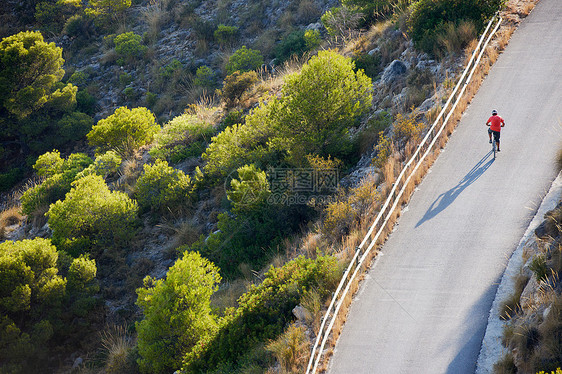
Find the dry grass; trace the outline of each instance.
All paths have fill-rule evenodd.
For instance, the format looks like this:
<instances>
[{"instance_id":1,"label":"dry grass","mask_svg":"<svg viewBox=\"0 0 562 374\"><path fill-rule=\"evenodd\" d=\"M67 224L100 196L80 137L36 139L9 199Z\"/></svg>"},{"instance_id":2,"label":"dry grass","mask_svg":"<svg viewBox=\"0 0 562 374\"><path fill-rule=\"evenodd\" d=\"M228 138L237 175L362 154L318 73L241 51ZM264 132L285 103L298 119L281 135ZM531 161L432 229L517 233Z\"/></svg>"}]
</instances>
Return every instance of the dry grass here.
<instances>
[{"instance_id":1,"label":"dry grass","mask_svg":"<svg viewBox=\"0 0 562 374\"><path fill-rule=\"evenodd\" d=\"M24 220L24 216L20 212L21 208L18 206L13 206L0 212L0 238L6 239L6 235L13 231L15 227L21 225L22 221Z\"/></svg>"},{"instance_id":2,"label":"dry grass","mask_svg":"<svg viewBox=\"0 0 562 374\"><path fill-rule=\"evenodd\" d=\"M280 366L280 373L285 374L293 374L304 373L306 366L309 347L309 343L305 335L305 329L294 324L291 324L284 333L275 340L269 343L267 350L273 353L277 360Z\"/></svg>"},{"instance_id":3,"label":"dry grass","mask_svg":"<svg viewBox=\"0 0 562 374\"><path fill-rule=\"evenodd\" d=\"M515 278L514 283L514 290L511 296L506 300L501 303L499 314L503 320L508 320L521 311L520 299L523 291L529 280L530 279L520 272Z\"/></svg>"},{"instance_id":4,"label":"dry grass","mask_svg":"<svg viewBox=\"0 0 562 374\"><path fill-rule=\"evenodd\" d=\"M102 348L105 356L105 363L104 372L107 374L121 374L134 373L136 369L132 352L135 345L134 340L127 334L125 326L110 326L105 331L100 332Z\"/></svg>"}]
</instances>

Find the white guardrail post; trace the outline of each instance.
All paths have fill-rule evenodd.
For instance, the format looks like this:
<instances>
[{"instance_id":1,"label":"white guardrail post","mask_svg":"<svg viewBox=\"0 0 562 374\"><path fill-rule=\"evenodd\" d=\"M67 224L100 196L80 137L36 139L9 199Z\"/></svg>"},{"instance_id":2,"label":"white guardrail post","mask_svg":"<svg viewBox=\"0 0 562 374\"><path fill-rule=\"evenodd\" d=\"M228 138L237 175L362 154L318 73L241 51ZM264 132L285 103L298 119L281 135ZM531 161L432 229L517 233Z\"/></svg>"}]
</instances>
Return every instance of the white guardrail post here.
<instances>
[{"instance_id":1,"label":"white guardrail post","mask_svg":"<svg viewBox=\"0 0 562 374\"><path fill-rule=\"evenodd\" d=\"M388 224L394 212L398 206L407 186L429 153L435 149L439 137L442 133L466 90L489 42L500 26L502 18L497 15L491 19L481 37L461 77L440 113L408 162L403 168L379 213L361 243L356 249L354 256L343 275L324 316L314 344L307 368L306 374L315 374L322 357L323 351L342 306L355 278L362 268L365 260ZM415 165L404 181L404 176L415 162ZM447 111L447 114L440 127L437 126ZM457 92L459 93L453 105L450 106ZM378 229L375 235L370 241L371 235ZM496 25L491 32L492 26L497 19ZM365 249L364 247L370 239L369 245Z\"/></svg>"}]
</instances>

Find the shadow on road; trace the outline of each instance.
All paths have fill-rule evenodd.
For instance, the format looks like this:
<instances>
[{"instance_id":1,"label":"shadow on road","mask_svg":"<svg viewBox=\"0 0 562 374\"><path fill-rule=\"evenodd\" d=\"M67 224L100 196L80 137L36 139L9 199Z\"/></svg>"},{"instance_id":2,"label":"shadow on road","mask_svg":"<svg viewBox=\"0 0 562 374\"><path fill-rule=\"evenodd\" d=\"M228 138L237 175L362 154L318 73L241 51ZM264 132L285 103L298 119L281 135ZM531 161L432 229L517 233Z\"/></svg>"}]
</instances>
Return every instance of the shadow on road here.
<instances>
[{"instance_id":1,"label":"shadow on road","mask_svg":"<svg viewBox=\"0 0 562 374\"><path fill-rule=\"evenodd\" d=\"M492 151L490 151L462 178L458 184L449 190L439 195L430 206L424 215L416 225L416 228L420 226L425 222L431 219L448 207L465 189L473 183L493 164L494 160L492 156ZM489 157L491 159L486 162Z\"/></svg>"}]
</instances>

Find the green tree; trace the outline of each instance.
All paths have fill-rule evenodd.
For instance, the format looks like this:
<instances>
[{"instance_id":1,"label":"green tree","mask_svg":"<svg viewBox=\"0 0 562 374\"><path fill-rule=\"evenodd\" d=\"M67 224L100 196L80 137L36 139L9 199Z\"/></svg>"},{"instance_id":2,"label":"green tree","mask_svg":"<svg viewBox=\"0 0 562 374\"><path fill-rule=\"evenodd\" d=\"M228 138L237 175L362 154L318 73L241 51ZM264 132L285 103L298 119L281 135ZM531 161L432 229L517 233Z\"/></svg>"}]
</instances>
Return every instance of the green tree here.
<instances>
[{"instance_id":1,"label":"green tree","mask_svg":"<svg viewBox=\"0 0 562 374\"><path fill-rule=\"evenodd\" d=\"M226 65L226 73L230 75L236 71L244 72L249 71L255 70L262 66L264 62L262 54L257 50L249 49L245 47L247 46L242 46L231 55Z\"/></svg>"},{"instance_id":2,"label":"green tree","mask_svg":"<svg viewBox=\"0 0 562 374\"><path fill-rule=\"evenodd\" d=\"M4 38L0 43L0 110L6 111L20 119L26 117L34 111L41 107L49 100L54 84L62 79L64 72L62 68L64 61L62 57L62 48L56 47L55 43L45 43L40 32L24 31L12 36Z\"/></svg>"},{"instance_id":3,"label":"green tree","mask_svg":"<svg viewBox=\"0 0 562 374\"><path fill-rule=\"evenodd\" d=\"M189 176L182 171L170 167L166 161L157 160L154 165L144 164L144 172L137 181L136 190L137 201L142 209L157 211L164 213L171 210L175 210L185 206L188 201L191 187L191 181Z\"/></svg>"},{"instance_id":4,"label":"green tree","mask_svg":"<svg viewBox=\"0 0 562 374\"><path fill-rule=\"evenodd\" d=\"M66 196L64 200L60 200L51 205L47 214L49 221L49 225L53 231L53 242L60 248L74 255L89 252L96 256L106 248L122 248L132 239L138 219L137 214L138 208L136 202L130 199L125 193L109 190L102 177L97 175L89 175L72 183L72 189Z\"/></svg>"},{"instance_id":5,"label":"green tree","mask_svg":"<svg viewBox=\"0 0 562 374\"><path fill-rule=\"evenodd\" d=\"M100 120L87 135L90 145L99 147L103 150L114 149L124 154L128 154L141 146L151 142L155 134L160 130L160 126L156 122L155 116L147 108L139 107L130 110L124 106L116 109L114 113L105 119Z\"/></svg>"},{"instance_id":6,"label":"green tree","mask_svg":"<svg viewBox=\"0 0 562 374\"><path fill-rule=\"evenodd\" d=\"M144 319L136 324L138 335L139 365L142 373L156 373L173 372L181 367L183 356L191 351L193 347L213 331L216 327L216 322L211 312L210 297L216 291L221 280L218 268L197 253L187 251L168 271L165 279L158 280L150 277L144 278L144 287L137 289L138 298L137 303L143 311Z\"/></svg>"},{"instance_id":7,"label":"green tree","mask_svg":"<svg viewBox=\"0 0 562 374\"><path fill-rule=\"evenodd\" d=\"M372 96L371 79L361 71L355 72L353 61L333 51L320 51L317 56L313 57L301 70L286 77L282 90L283 94L279 100L272 100L267 104L272 106L269 113L270 122L278 131L278 138L272 141L285 142L290 158L298 165L302 164L306 154L313 154L323 156L345 156L350 150L351 144L347 129L355 124L358 118L367 111L371 104Z\"/></svg>"}]
</instances>

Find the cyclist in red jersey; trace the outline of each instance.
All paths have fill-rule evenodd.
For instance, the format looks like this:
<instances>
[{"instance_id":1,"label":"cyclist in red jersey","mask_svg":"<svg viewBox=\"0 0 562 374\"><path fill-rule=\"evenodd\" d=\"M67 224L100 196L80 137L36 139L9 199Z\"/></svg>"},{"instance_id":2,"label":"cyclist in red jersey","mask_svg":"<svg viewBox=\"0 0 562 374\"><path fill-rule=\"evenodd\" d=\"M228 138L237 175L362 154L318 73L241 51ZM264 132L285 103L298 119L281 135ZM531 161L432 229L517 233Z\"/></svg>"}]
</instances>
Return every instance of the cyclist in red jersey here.
<instances>
[{"instance_id":1,"label":"cyclist in red jersey","mask_svg":"<svg viewBox=\"0 0 562 374\"><path fill-rule=\"evenodd\" d=\"M490 127L488 130L489 138L489 142L492 143L492 135L494 136L494 140L496 143L498 153L500 150L500 134L501 128L505 126L505 122L504 122L503 118L498 115L496 110L492 110L492 115L485 124Z\"/></svg>"}]
</instances>

